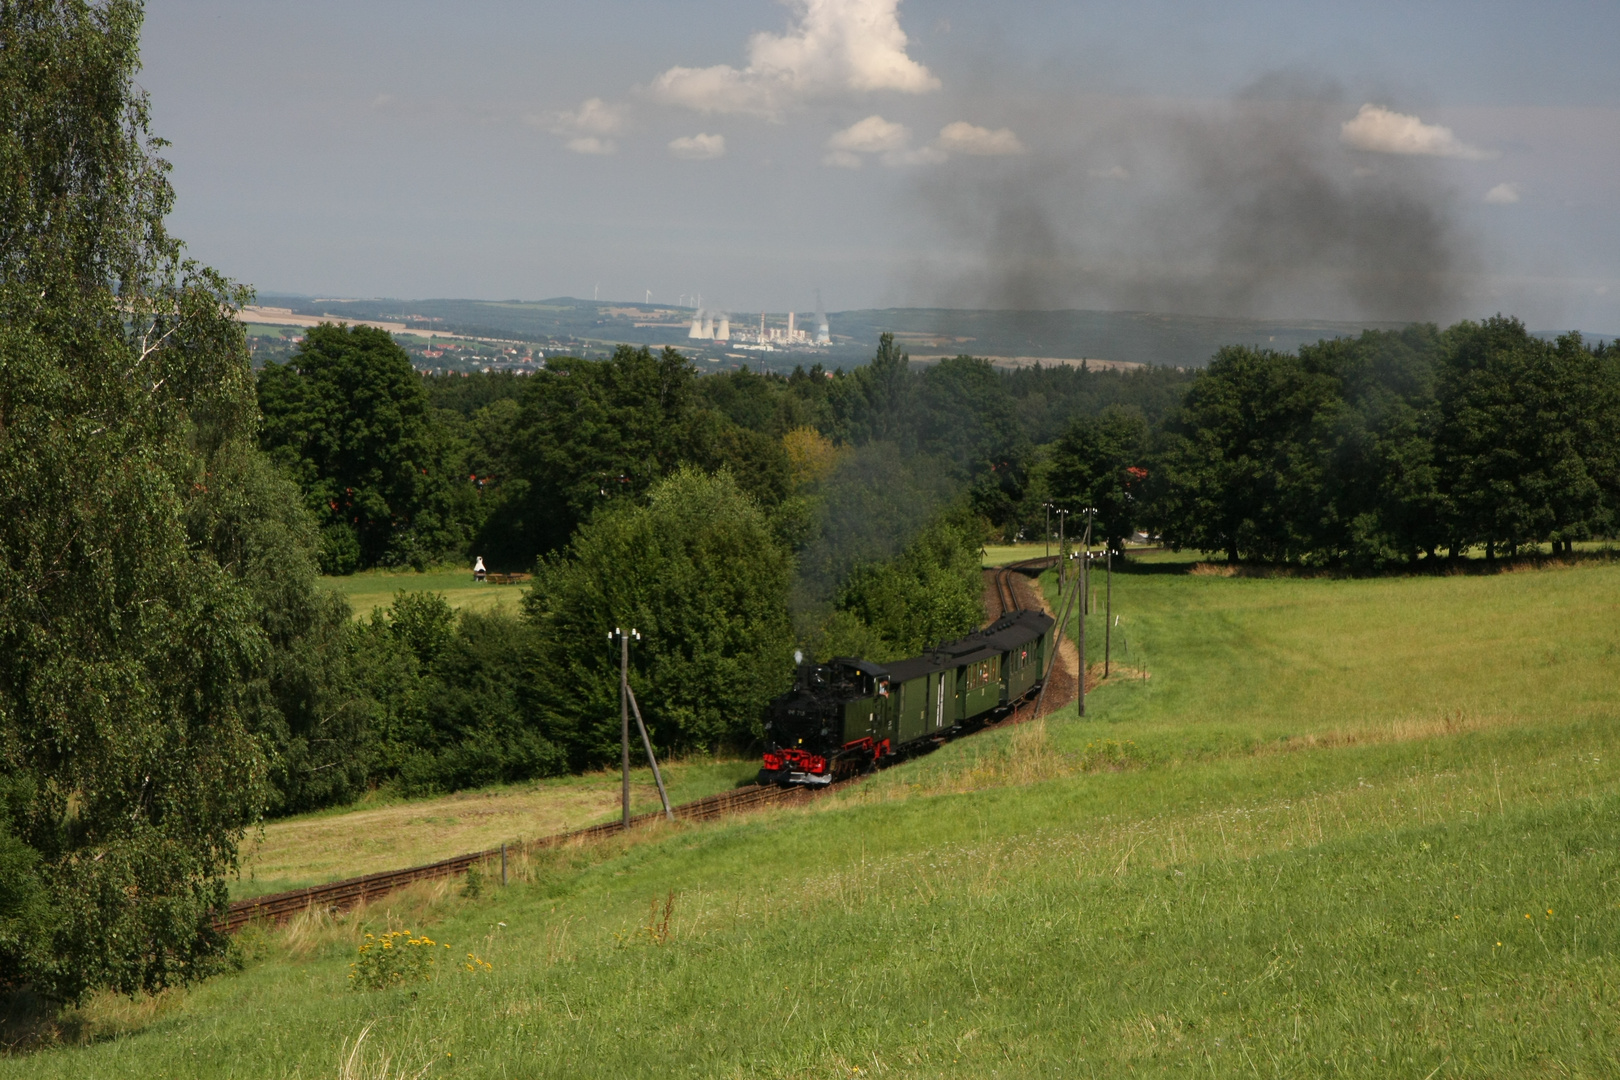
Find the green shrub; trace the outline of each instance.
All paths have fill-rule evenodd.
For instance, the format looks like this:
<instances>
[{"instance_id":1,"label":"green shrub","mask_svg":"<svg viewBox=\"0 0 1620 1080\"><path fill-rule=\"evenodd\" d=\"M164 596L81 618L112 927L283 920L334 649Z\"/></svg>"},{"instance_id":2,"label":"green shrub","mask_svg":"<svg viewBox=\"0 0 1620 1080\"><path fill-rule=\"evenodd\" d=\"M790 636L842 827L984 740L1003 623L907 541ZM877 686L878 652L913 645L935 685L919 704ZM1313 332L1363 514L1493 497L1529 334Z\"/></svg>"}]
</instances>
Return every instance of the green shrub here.
<instances>
[{"instance_id":1,"label":"green shrub","mask_svg":"<svg viewBox=\"0 0 1620 1080\"><path fill-rule=\"evenodd\" d=\"M351 988L358 990L377 990L430 980L440 956L439 949L449 950L449 944L441 945L425 935L413 936L409 930L396 930L377 935L367 932L365 939L358 947L356 959L351 963L349 976Z\"/></svg>"}]
</instances>

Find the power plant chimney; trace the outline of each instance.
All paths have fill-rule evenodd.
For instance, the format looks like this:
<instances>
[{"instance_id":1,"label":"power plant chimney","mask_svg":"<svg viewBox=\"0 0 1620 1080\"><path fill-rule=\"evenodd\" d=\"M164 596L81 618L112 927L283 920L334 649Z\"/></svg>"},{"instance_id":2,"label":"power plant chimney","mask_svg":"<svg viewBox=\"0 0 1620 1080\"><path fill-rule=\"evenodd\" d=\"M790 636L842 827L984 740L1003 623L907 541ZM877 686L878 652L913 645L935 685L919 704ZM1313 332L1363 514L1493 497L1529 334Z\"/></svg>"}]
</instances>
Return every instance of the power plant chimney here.
<instances>
[{"instance_id":1,"label":"power plant chimney","mask_svg":"<svg viewBox=\"0 0 1620 1080\"><path fill-rule=\"evenodd\" d=\"M787 317L787 341L792 342L795 337L795 312L789 311Z\"/></svg>"},{"instance_id":2,"label":"power plant chimney","mask_svg":"<svg viewBox=\"0 0 1620 1080\"><path fill-rule=\"evenodd\" d=\"M720 317L718 326L714 333L714 339L721 341L729 341L730 337L729 316L723 312Z\"/></svg>"},{"instance_id":3,"label":"power plant chimney","mask_svg":"<svg viewBox=\"0 0 1620 1080\"><path fill-rule=\"evenodd\" d=\"M698 308L695 312L689 332L689 339L700 339L711 336L704 331L702 308Z\"/></svg>"}]
</instances>

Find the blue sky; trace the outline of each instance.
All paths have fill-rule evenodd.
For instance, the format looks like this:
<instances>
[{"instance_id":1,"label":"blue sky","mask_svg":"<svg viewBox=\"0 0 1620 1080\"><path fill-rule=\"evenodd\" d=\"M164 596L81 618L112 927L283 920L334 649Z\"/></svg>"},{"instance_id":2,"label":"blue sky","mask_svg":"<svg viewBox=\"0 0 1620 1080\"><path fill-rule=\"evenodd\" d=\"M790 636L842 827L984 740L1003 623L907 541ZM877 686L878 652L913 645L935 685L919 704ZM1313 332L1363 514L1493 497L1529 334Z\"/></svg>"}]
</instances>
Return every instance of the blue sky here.
<instances>
[{"instance_id":1,"label":"blue sky","mask_svg":"<svg viewBox=\"0 0 1620 1080\"><path fill-rule=\"evenodd\" d=\"M819 287L830 308L937 304L1165 309L1285 317L1454 317L1511 311L1538 327L1620 328L1620 4L959 3L952 0L732 0L714 3L156 3L148 7L143 74L158 133L169 139L179 200L172 224L198 257L263 290L342 296L533 298L564 294L670 302L695 294L733 311L809 309Z\"/></svg>"}]
</instances>

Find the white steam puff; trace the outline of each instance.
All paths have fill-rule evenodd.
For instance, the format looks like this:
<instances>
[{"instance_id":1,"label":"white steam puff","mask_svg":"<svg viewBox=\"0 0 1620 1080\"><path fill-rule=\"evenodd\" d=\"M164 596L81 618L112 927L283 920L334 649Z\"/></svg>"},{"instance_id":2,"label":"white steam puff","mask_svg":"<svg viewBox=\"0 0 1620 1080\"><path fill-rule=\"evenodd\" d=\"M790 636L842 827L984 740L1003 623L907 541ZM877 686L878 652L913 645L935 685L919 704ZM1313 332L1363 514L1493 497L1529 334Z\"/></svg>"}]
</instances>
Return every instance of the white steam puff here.
<instances>
[{"instance_id":1,"label":"white steam puff","mask_svg":"<svg viewBox=\"0 0 1620 1080\"><path fill-rule=\"evenodd\" d=\"M961 120L945 126L941 131L935 145L940 151L979 156L998 156L1022 154L1024 147L1014 132L1006 128L991 130Z\"/></svg>"},{"instance_id":2,"label":"white steam puff","mask_svg":"<svg viewBox=\"0 0 1620 1080\"><path fill-rule=\"evenodd\" d=\"M1341 138L1348 145L1357 149L1388 154L1432 156L1469 160L1483 160L1495 155L1464 143L1447 127L1425 123L1416 116L1398 113L1372 104L1364 104L1355 117L1341 125Z\"/></svg>"},{"instance_id":3,"label":"white steam puff","mask_svg":"<svg viewBox=\"0 0 1620 1080\"><path fill-rule=\"evenodd\" d=\"M1505 182L1492 187L1483 197L1484 203L1502 205L1518 203L1521 198L1521 188L1519 184L1510 182Z\"/></svg>"},{"instance_id":4,"label":"white steam puff","mask_svg":"<svg viewBox=\"0 0 1620 1080\"><path fill-rule=\"evenodd\" d=\"M566 147L576 153L592 155L612 154L616 147L610 136L620 133L627 125L628 111L625 106L605 102L599 98L590 98L576 110L557 112L529 119L532 124L566 139Z\"/></svg>"},{"instance_id":5,"label":"white steam puff","mask_svg":"<svg viewBox=\"0 0 1620 1080\"><path fill-rule=\"evenodd\" d=\"M799 17L787 34L757 33L748 42L748 65L740 70L727 64L703 68L672 67L655 80L650 90L657 100L703 112L747 114L774 118L794 104L811 98L885 90L917 94L938 89L941 83L926 67L907 56L907 38L898 21L898 0L798 0Z\"/></svg>"},{"instance_id":6,"label":"white steam puff","mask_svg":"<svg viewBox=\"0 0 1620 1080\"><path fill-rule=\"evenodd\" d=\"M724 135L700 133L695 135L679 137L669 142L668 149L673 156L688 160L708 160L723 157L726 151Z\"/></svg>"}]
</instances>

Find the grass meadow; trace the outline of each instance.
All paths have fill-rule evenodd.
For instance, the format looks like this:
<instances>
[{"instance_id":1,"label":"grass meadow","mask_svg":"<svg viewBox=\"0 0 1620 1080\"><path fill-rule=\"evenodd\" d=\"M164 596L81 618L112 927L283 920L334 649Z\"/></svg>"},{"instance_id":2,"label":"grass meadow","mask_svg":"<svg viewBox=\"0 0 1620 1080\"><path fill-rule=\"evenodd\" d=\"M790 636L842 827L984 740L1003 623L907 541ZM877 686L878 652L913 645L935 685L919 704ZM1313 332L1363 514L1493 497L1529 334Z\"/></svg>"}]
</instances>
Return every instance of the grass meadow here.
<instances>
[{"instance_id":1,"label":"grass meadow","mask_svg":"<svg viewBox=\"0 0 1620 1080\"><path fill-rule=\"evenodd\" d=\"M1 1077L854 1077L859 1076L1608 1077L1620 1074L1620 564L1599 562L1488 575L1364 579L1231 577L1152 563L1114 577L1116 674L1093 692L1082 720L1072 707L1041 721L982 732L797 809L775 809L711 825L655 825L629 838L516 858L509 886L422 885L345 917L312 914L280 929L250 928L239 940L240 970L149 1000L94 999L34 1035L59 1045L0 1058ZM451 946L433 980L373 993L349 990L347 972L364 932L409 928ZM1095 661L1102 615L1087 622Z\"/></svg>"},{"instance_id":2,"label":"grass meadow","mask_svg":"<svg viewBox=\"0 0 1620 1080\"><path fill-rule=\"evenodd\" d=\"M276 820L254 831L243 841L241 875L233 884L232 896L238 899L436 861L451 856L544 837L615 818L622 813L620 773L603 771L492 787L426 799L404 799L385 791L373 792L356 804ZM671 803L690 801L753 781L759 766L757 761L696 757L659 763ZM652 772L643 762L632 771L632 812L637 814L661 808Z\"/></svg>"},{"instance_id":3,"label":"grass meadow","mask_svg":"<svg viewBox=\"0 0 1620 1080\"><path fill-rule=\"evenodd\" d=\"M390 606L397 591L428 591L440 593L453 609L481 613L502 609L513 615L520 614L523 588L519 586L475 582L470 569L439 570L426 572L374 570L362 571L348 576L327 576L320 579L322 587L341 594L349 601L355 618L369 617L374 609Z\"/></svg>"}]
</instances>

